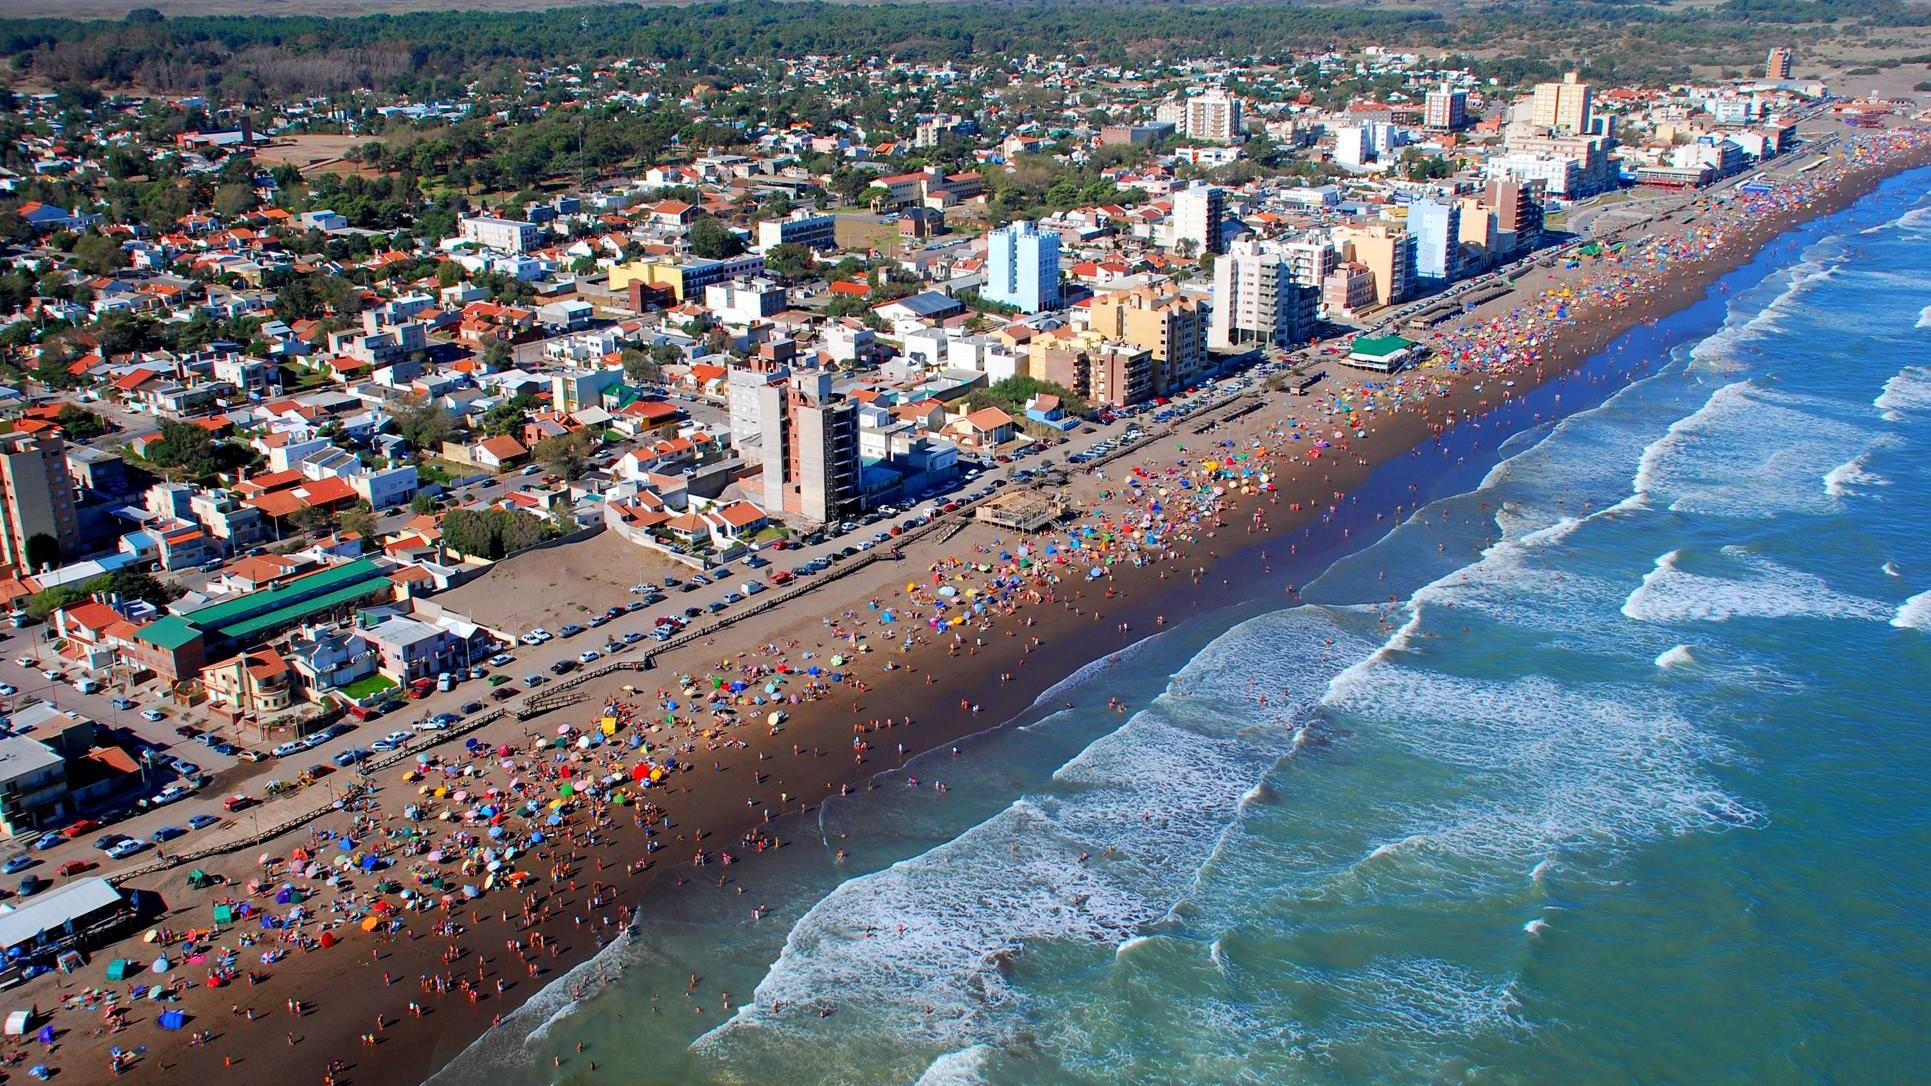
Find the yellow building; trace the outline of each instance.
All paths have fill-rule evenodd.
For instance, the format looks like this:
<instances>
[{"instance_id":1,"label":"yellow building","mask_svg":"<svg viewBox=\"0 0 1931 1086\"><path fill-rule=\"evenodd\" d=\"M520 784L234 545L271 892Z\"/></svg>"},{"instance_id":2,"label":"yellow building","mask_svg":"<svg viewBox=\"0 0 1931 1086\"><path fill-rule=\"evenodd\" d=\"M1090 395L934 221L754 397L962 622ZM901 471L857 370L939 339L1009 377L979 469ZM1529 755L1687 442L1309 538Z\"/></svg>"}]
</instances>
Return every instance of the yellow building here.
<instances>
[{"instance_id":1,"label":"yellow building","mask_svg":"<svg viewBox=\"0 0 1931 1086\"><path fill-rule=\"evenodd\" d=\"M1207 368L1206 322L1198 301L1144 286L1094 296L1089 307L1089 328L1106 338L1121 341L1150 351L1153 363L1152 394L1163 396L1193 384Z\"/></svg>"},{"instance_id":2,"label":"yellow building","mask_svg":"<svg viewBox=\"0 0 1931 1086\"><path fill-rule=\"evenodd\" d=\"M1405 300L1413 294L1415 269L1415 247L1413 239L1402 227L1387 223L1375 223L1366 226L1336 229L1335 239L1349 259L1366 267L1372 276L1375 284L1375 300L1378 305L1388 305Z\"/></svg>"},{"instance_id":3,"label":"yellow building","mask_svg":"<svg viewBox=\"0 0 1931 1086\"><path fill-rule=\"evenodd\" d=\"M1562 81L1537 84L1534 89L1532 103L1532 123L1536 128L1551 129L1574 134L1587 134L1590 130L1592 115L1592 90L1589 84L1580 82L1578 72L1566 72Z\"/></svg>"},{"instance_id":4,"label":"yellow building","mask_svg":"<svg viewBox=\"0 0 1931 1086\"><path fill-rule=\"evenodd\" d=\"M272 649L263 648L244 653L209 665L202 671L202 681L212 707L240 714L268 714L288 709L293 699L289 667L280 655Z\"/></svg>"}]
</instances>

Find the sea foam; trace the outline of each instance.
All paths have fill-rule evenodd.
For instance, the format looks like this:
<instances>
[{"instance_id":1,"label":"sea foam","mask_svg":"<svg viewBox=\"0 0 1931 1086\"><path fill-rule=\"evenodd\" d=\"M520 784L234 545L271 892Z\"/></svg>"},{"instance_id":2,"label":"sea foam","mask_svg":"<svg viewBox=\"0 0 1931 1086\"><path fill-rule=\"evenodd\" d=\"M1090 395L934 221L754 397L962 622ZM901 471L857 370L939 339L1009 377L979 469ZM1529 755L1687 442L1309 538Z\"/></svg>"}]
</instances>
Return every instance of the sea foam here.
<instances>
[{"instance_id":1,"label":"sea foam","mask_svg":"<svg viewBox=\"0 0 1931 1086\"><path fill-rule=\"evenodd\" d=\"M1904 368L1886 380L1873 405L1881 411L1888 421L1901 421L1906 413L1931 408L1931 366L1911 365Z\"/></svg>"},{"instance_id":2,"label":"sea foam","mask_svg":"<svg viewBox=\"0 0 1931 1086\"><path fill-rule=\"evenodd\" d=\"M1819 577L1731 548L1726 548L1721 563L1738 566L1743 576L1734 578L1687 572L1680 568L1683 552L1676 549L1661 555L1621 606L1624 617L1647 623L1721 622L1739 618L1821 617L1826 618L1879 618L1885 613L1882 603L1837 592Z\"/></svg>"},{"instance_id":3,"label":"sea foam","mask_svg":"<svg viewBox=\"0 0 1931 1086\"><path fill-rule=\"evenodd\" d=\"M1660 669L1669 669L1691 665L1696 662L1690 646L1679 644L1658 655L1655 660L1656 666Z\"/></svg>"},{"instance_id":4,"label":"sea foam","mask_svg":"<svg viewBox=\"0 0 1931 1086\"><path fill-rule=\"evenodd\" d=\"M1900 605L1891 619L1891 624L1897 627L1931 631L1931 590L1909 598Z\"/></svg>"}]
</instances>

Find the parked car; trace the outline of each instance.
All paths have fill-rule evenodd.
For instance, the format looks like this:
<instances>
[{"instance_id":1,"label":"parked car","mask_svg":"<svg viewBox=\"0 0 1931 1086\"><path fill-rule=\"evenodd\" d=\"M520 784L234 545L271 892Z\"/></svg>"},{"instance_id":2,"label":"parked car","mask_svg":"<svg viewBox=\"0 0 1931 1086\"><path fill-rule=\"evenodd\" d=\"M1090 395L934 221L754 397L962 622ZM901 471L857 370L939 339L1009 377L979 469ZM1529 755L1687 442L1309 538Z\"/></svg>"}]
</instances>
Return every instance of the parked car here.
<instances>
[{"instance_id":1,"label":"parked car","mask_svg":"<svg viewBox=\"0 0 1931 1086\"><path fill-rule=\"evenodd\" d=\"M218 824L220 819L215 816L206 813L193 815L188 820L188 827L192 830L197 830Z\"/></svg>"},{"instance_id":2,"label":"parked car","mask_svg":"<svg viewBox=\"0 0 1931 1086\"><path fill-rule=\"evenodd\" d=\"M150 847L150 842L134 839L130 839L119 843L106 850L106 854L113 859L124 859L132 856Z\"/></svg>"},{"instance_id":3,"label":"parked car","mask_svg":"<svg viewBox=\"0 0 1931 1086\"><path fill-rule=\"evenodd\" d=\"M484 703L480 701L471 701L461 706L460 712L465 715L470 715L484 711L486 707Z\"/></svg>"},{"instance_id":4,"label":"parked car","mask_svg":"<svg viewBox=\"0 0 1931 1086\"><path fill-rule=\"evenodd\" d=\"M491 657L488 662L490 666L497 667L501 667L506 666L514 661L514 657L510 654L506 653L500 653Z\"/></svg>"},{"instance_id":5,"label":"parked car","mask_svg":"<svg viewBox=\"0 0 1931 1086\"><path fill-rule=\"evenodd\" d=\"M595 649L588 649L579 654L578 660L582 663L587 664L601 658L602 653Z\"/></svg>"},{"instance_id":6,"label":"parked car","mask_svg":"<svg viewBox=\"0 0 1931 1086\"><path fill-rule=\"evenodd\" d=\"M362 748L352 747L336 754L331 760L336 766L347 768L369 757L370 752Z\"/></svg>"},{"instance_id":7,"label":"parked car","mask_svg":"<svg viewBox=\"0 0 1931 1086\"><path fill-rule=\"evenodd\" d=\"M63 863L56 869L58 876L69 877L94 869L97 865L92 861L83 859L74 859Z\"/></svg>"},{"instance_id":8,"label":"parked car","mask_svg":"<svg viewBox=\"0 0 1931 1086\"><path fill-rule=\"evenodd\" d=\"M188 831L180 826L164 826L157 829L150 835L153 843L158 844L186 835Z\"/></svg>"},{"instance_id":9,"label":"parked car","mask_svg":"<svg viewBox=\"0 0 1931 1086\"><path fill-rule=\"evenodd\" d=\"M16 874L39 863L39 860L27 855L20 855L7 860L4 865L0 865L0 873L8 875Z\"/></svg>"},{"instance_id":10,"label":"parked car","mask_svg":"<svg viewBox=\"0 0 1931 1086\"><path fill-rule=\"evenodd\" d=\"M256 805L258 801L253 796L246 794L235 794L224 799L222 805L225 812L234 813Z\"/></svg>"},{"instance_id":11,"label":"parked car","mask_svg":"<svg viewBox=\"0 0 1931 1086\"><path fill-rule=\"evenodd\" d=\"M136 703L131 699L124 697L117 697L112 700L111 704L114 709L121 711L129 711L136 708Z\"/></svg>"}]
</instances>

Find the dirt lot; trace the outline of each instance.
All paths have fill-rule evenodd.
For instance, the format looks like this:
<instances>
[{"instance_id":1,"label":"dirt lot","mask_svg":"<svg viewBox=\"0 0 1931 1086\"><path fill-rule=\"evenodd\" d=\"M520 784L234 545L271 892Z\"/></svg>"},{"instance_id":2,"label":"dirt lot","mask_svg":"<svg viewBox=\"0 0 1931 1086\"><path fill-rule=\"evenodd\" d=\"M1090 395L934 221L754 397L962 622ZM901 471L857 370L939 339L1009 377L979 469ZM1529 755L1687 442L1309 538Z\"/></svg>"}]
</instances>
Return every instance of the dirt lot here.
<instances>
[{"instance_id":1,"label":"dirt lot","mask_svg":"<svg viewBox=\"0 0 1931 1086\"><path fill-rule=\"evenodd\" d=\"M372 137L335 134L300 134L276 137L271 144L258 149L256 158L268 165L292 163L305 174L324 170L346 174L367 172L357 163L342 160L346 151L369 141Z\"/></svg>"},{"instance_id":2,"label":"dirt lot","mask_svg":"<svg viewBox=\"0 0 1931 1086\"><path fill-rule=\"evenodd\" d=\"M644 578L660 581L665 574L688 576L692 570L634 546L608 531L585 541L521 554L498 563L488 573L454 590L434 597L437 603L485 625L519 634L541 625L553 630L569 621L581 621L613 605L630 602L629 587Z\"/></svg>"}]
</instances>

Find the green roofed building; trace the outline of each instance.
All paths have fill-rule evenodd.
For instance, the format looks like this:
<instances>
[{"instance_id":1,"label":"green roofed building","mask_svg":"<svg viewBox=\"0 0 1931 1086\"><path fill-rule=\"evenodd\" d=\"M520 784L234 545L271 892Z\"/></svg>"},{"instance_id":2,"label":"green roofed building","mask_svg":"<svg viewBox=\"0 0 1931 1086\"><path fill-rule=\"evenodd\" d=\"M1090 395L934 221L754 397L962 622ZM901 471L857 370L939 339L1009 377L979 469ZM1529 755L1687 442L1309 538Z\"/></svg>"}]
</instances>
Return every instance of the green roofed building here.
<instances>
[{"instance_id":1,"label":"green roofed building","mask_svg":"<svg viewBox=\"0 0 1931 1086\"><path fill-rule=\"evenodd\" d=\"M267 641L283 631L372 603L388 602L393 586L386 573L371 559L360 559L301 576L273 588L246 594L177 615L169 615L137 630L125 655L171 680L196 677L210 659L220 658Z\"/></svg>"},{"instance_id":2,"label":"green roofed building","mask_svg":"<svg viewBox=\"0 0 1931 1086\"><path fill-rule=\"evenodd\" d=\"M1344 359L1347 365L1389 373L1399 370L1415 352L1416 343L1403 337L1390 335L1377 337L1356 337Z\"/></svg>"}]
</instances>

